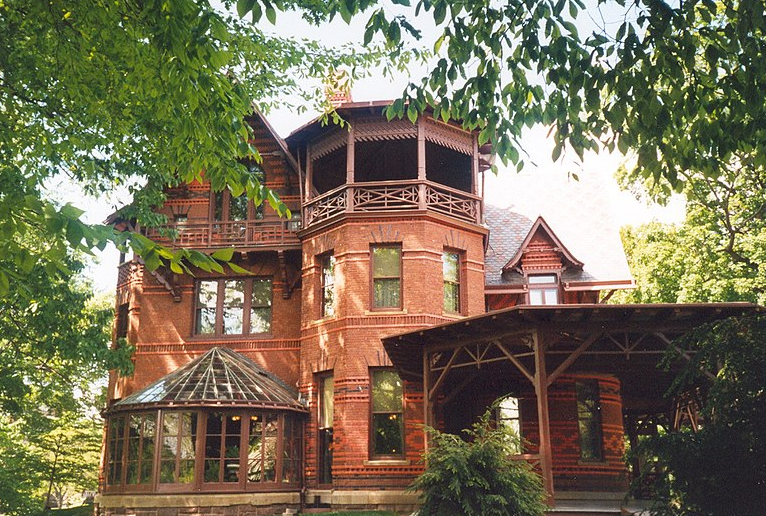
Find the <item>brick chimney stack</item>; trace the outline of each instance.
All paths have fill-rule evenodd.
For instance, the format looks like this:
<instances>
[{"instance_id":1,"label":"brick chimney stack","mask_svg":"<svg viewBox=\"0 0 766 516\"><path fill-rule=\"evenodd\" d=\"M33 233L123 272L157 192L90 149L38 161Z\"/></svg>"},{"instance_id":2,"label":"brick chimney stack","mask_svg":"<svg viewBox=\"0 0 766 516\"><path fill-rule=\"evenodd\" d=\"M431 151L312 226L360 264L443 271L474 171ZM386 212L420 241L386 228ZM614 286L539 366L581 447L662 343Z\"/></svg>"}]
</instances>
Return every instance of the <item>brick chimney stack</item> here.
<instances>
[{"instance_id":1,"label":"brick chimney stack","mask_svg":"<svg viewBox=\"0 0 766 516\"><path fill-rule=\"evenodd\" d=\"M335 109L343 104L352 102L351 87L350 78L347 71L343 70L336 70L326 79L325 92L328 101Z\"/></svg>"}]
</instances>

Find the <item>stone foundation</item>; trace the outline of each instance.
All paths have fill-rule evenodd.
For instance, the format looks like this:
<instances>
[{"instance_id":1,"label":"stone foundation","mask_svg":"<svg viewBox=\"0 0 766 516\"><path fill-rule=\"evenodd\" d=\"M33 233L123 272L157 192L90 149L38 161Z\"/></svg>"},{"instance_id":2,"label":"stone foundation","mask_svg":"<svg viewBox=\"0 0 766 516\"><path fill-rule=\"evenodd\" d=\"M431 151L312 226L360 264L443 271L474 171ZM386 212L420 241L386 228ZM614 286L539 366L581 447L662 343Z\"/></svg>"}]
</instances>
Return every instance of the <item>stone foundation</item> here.
<instances>
[{"instance_id":1,"label":"stone foundation","mask_svg":"<svg viewBox=\"0 0 766 516\"><path fill-rule=\"evenodd\" d=\"M300 506L300 493L295 492L279 493L214 494L116 495L101 495L96 498L96 516L270 516L283 514L288 509L298 510Z\"/></svg>"}]
</instances>

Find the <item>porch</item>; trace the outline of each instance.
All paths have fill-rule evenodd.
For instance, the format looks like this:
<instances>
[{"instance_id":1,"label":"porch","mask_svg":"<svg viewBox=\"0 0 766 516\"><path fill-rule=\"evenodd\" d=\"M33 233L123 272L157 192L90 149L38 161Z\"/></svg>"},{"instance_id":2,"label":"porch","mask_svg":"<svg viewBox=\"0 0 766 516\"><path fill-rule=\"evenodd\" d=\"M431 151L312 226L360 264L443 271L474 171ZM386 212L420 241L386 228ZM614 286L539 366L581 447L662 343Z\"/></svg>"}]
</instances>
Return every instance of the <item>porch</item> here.
<instances>
[{"instance_id":1,"label":"porch","mask_svg":"<svg viewBox=\"0 0 766 516\"><path fill-rule=\"evenodd\" d=\"M621 446L624 435L634 442L646 421L660 417L678 424L693 414L680 400L668 400L664 396L675 374L691 357L693 351L679 347L675 339L708 322L761 310L758 306L746 303L717 303L713 304L520 306L383 339L386 350L403 377L422 382L424 394L424 419L428 425L454 432L462 428L495 397L510 392L519 393L521 411L526 404L532 420L525 427L524 437L531 441L530 452L521 457L534 463L541 474L554 514L613 514L642 507L626 507L622 505L628 478L621 480L618 473L627 470L617 451L593 461L584 460L566 448L567 433L577 433L579 407L575 406L572 384L585 376L616 385L612 392L605 392L601 400L610 400L611 408L604 410L603 431L615 448ZM667 372L655 366L673 349L681 358Z\"/></svg>"}]
</instances>

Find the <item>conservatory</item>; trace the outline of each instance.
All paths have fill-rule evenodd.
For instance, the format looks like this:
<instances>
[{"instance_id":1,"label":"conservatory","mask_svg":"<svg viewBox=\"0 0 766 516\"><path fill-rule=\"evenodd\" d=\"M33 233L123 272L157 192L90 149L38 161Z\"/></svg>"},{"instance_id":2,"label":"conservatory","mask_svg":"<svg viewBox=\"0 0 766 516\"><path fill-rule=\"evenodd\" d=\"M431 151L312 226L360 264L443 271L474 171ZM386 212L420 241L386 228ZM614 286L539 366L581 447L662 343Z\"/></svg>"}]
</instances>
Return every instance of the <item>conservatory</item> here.
<instances>
[{"instance_id":1,"label":"conservatory","mask_svg":"<svg viewBox=\"0 0 766 516\"><path fill-rule=\"evenodd\" d=\"M303 423L307 410L298 400L296 391L243 355L223 347L216 347L174 372L112 405L105 414L108 424L105 464L105 493L151 493L283 491L299 490L301 485Z\"/></svg>"}]
</instances>

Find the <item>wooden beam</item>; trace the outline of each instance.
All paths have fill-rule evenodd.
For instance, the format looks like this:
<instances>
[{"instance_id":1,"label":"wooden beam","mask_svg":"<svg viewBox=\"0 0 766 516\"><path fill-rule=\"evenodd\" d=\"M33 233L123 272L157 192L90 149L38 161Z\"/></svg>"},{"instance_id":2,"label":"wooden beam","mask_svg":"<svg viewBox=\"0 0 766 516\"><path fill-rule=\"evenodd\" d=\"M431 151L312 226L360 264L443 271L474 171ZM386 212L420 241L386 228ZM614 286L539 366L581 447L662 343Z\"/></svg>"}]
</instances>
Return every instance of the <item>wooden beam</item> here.
<instances>
[{"instance_id":1,"label":"wooden beam","mask_svg":"<svg viewBox=\"0 0 766 516\"><path fill-rule=\"evenodd\" d=\"M494 341L494 343L506 356L513 364L528 380L534 384L534 377L518 359L511 353L498 341Z\"/></svg>"},{"instance_id":2,"label":"wooden beam","mask_svg":"<svg viewBox=\"0 0 766 516\"><path fill-rule=\"evenodd\" d=\"M443 402L444 404L448 403L458 394L474 380L478 374L478 371L475 371L472 373L455 387L451 392L444 397Z\"/></svg>"},{"instance_id":3,"label":"wooden beam","mask_svg":"<svg viewBox=\"0 0 766 516\"><path fill-rule=\"evenodd\" d=\"M677 351L687 362L691 362L692 359L688 351L684 350L675 344L662 333L658 332L653 332L658 338ZM716 376L711 372L707 369L703 368L701 371L705 376L711 380L715 380Z\"/></svg>"},{"instance_id":4,"label":"wooden beam","mask_svg":"<svg viewBox=\"0 0 766 516\"><path fill-rule=\"evenodd\" d=\"M547 386L549 386L578 358L602 335L600 334L593 334L583 341L578 348L573 351L547 378Z\"/></svg>"},{"instance_id":5,"label":"wooden beam","mask_svg":"<svg viewBox=\"0 0 766 516\"><path fill-rule=\"evenodd\" d=\"M535 358L535 374L533 383L535 388L537 401L539 433L539 448L543 485L548 496L547 502L551 507L555 507L552 462L551 437L550 433L549 418L548 395L545 358L545 344L540 337L539 333L535 332L534 336Z\"/></svg>"},{"instance_id":6,"label":"wooden beam","mask_svg":"<svg viewBox=\"0 0 766 516\"><path fill-rule=\"evenodd\" d=\"M435 393L440 386L446 376L449 372L453 363L461 348L456 348L453 352L446 366L442 371L440 375L434 383L433 387L431 387L430 391L426 391L430 399L433 399Z\"/></svg>"},{"instance_id":7,"label":"wooden beam","mask_svg":"<svg viewBox=\"0 0 766 516\"><path fill-rule=\"evenodd\" d=\"M423 390L424 394L423 403L423 422L425 426L432 426L430 417L431 407L431 402L428 395L430 388L430 369L429 356L428 352L424 350L423 355ZM430 438L428 432L423 428L424 436L424 454L427 454L429 449L429 444Z\"/></svg>"}]
</instances>

